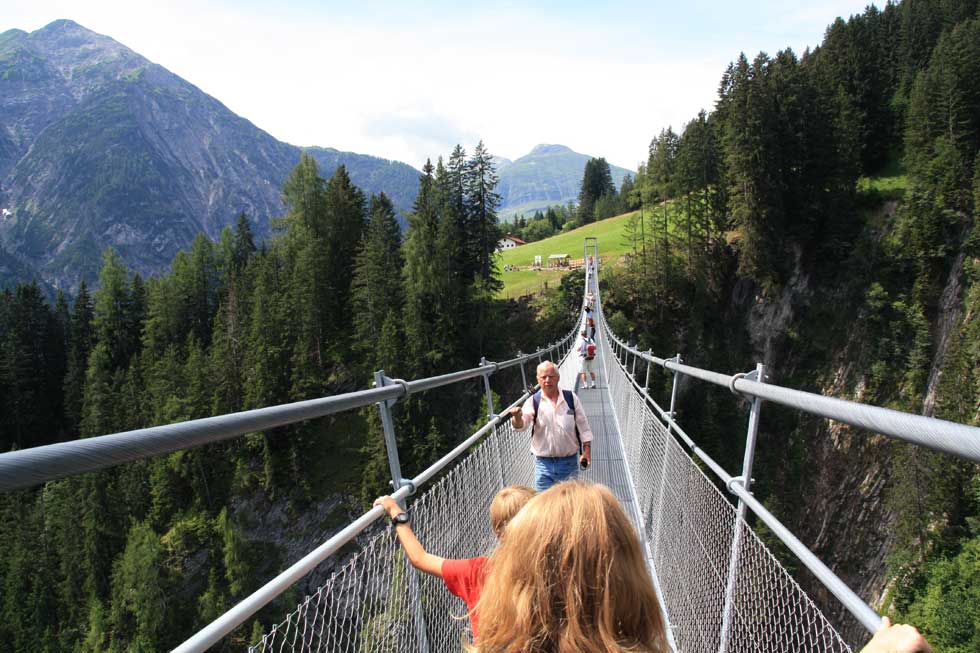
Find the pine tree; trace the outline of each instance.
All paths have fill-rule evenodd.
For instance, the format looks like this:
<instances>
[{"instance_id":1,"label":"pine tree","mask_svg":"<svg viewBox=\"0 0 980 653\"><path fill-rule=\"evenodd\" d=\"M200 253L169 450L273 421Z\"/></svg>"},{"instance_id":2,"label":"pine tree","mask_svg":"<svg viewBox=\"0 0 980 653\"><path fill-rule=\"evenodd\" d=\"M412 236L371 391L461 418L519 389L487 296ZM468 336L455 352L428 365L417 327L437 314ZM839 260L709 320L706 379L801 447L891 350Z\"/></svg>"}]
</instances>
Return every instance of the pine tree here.
<instances>
[{"instance_id":1,"label":"pine tree","mask_svg":"<svg viewBox=\"0 0 980 653\"><path fill-rule=\"evenodd\" d=\"M37 284L19 284L4 313L7 323L0 331L5 333L0 345L2 349L0 375L4 378L5 394L3 400L5 410L0 422L0 452L14 446L22 448L46 444L59 439L62 411L60 378L64 373L64 340L57 316L49 308Z\"/></svg>"},{"instance_id":2,"label":"pine tree","mask_svg":"<svg viewBox=\"0 0 980 653\"><path fill-rule=\"evenodd\" d=\"M112 596L109 621L112 630L110 651L138 651L147 653L158 650L161 646L165 621L167 587L161 570L163 554L159 538L147 524L136 524L129 531L124 552L114 565L112 576Z\"/></svg>"},{"instance_id":3,"label":"pine tree","mask_svg":"<svg viewBox=\"0 0 980 653\"><path fill-rule=\"evenodd\" d=\"M391 201L383 193L371 198L370 211L371 219L361 247L356 257L354 278L352 282L352 312L354 321L355 343L368 359L367 367L378 368L380 362L375 355L385 322L389 314L400 315L404 304L404 290L401 277L404 265L401 247L401 234Z\"/></svg>"},{"instance_id":4,"label":"pine tree","mask_svg":"<svg viewBox=\"0 0 980 653\"><path fill-rule=\"evenodd\" d=\"M578 208L579 224L587 224L596 221L595 204L602 196L615 196L616 191L613 183L609 166L604 158L592 158L586 164L584 171L579 195Z\"/></svg>"},{"instance_id":5,"label":"pine tree","mask_svg":"<svg viewBox=\"0 0 980 653\"><path fill-rule=\"evenodd\" d=\"M467 238L473 243L472 250L475 254L477 266L477 274L487 287L495 292L503 287L494 260L496 249L500 236L496 211L500 203L500 197L495 190L498 180L492 156L486 148L481 140L468 161L463 176L463 181L467 197L469 218L467 227Z\"/></svg>"},{"instance_id":6,"label":"pine tree","mask_svg":"<svg viewBox=\"0 0 980 653\"><path fill-rule=\"evenodd\" d=\"M345 167L341 164L326 185L326 203L329 230L327 244L327 270L331 296L328 305L328 315L331 319L329 326L333 331L335 346L339 351L345 351L352 323L350 299L354 268L351 252L356 251L361 241L366 226L365 203L363 192L352 183Z\"/></svg>"},{"instance_id":7,"label":"pine tree","mask_svg":"<svg viewBox=\"0 0 980 653\"><path fill-rule=\"evenodd\" d=\"M245 268L251 258L257 250L254 239L249 220L244 212L239 215L234 232L233 265L232 270L234 276L239 275Z\"/></svg>"},{"instance_id":8,"label":"pine tree","mask_svg":"<svg viewBox=\"0 0 980 653\"><path fill-rule=\"evenodd\" d=\"M121 260L112 249L107 249L103 255L103 264L99 279L99 288L94 295L93 326L95 333L95 342L104 346L108 357L108 366L110 370L124 368L137 347L132 335L133 299L127 270Z\"/></svg>"},{"instance_id":9,"label":"pine tree","mask_svg":"<svg viewBox=\"0 0 980 653\"><path fill-rule=\"evenodd\" d=\"M445 272L438 267L442 259L438 250L439 219L434 177L434 168L428 160L420 180L420 185L413 212L409 215L405 243L405 294L406 300L404 317L407 360L410 366L407 371L411 378L419 378L436 374L441 368L443 343L433 327L437 317L434 308L438 303L439 289L436 282L444 278Z\"/></svg>"}]
</instances>

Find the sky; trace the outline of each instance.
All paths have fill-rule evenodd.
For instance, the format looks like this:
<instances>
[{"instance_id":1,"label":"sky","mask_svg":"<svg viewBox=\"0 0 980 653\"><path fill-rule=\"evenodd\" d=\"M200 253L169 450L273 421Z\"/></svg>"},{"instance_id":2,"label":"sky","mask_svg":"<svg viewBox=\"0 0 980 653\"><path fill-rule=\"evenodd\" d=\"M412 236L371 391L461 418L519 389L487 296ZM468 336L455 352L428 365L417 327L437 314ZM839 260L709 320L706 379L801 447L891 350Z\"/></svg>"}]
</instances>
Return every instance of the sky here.
<instances>
[{"instance_id":1,"label":"sky","mask_svg":"<svg viewBox=\"0 0 980 653\"><path fill-rule=\"evenodd\" d=\"M35 30L64 17L114 39L192 83L279 140L302 146L322 146L403 161L417 167L450 151L459 142L469 153L481 138L492 154L516 160L540 143L561 144L632 170L645 158L650 140L668 125L678 131L702 109L712 110L722 72L740 54L774 53L790 46L798 54L819 44L826 28L835 18L861 12L871 0L742 0L546 1L502 2L466 8L456 1L338 2L331 0L55 0L0 0L0 33L9 29Z\"/></svg>"}]
</instances>

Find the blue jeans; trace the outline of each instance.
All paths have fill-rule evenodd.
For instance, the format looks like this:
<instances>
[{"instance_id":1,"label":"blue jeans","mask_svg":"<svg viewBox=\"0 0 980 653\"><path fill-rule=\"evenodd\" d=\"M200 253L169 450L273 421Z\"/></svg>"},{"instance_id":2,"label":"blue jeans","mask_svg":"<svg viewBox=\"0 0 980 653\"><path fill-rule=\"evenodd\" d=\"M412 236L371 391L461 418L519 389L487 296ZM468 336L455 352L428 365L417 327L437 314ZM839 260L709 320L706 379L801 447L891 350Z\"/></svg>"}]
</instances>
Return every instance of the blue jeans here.
<instances>
[{"instance_id":1,"label":"blue jeans","mask_svg":"<svg viewBox=\"0 0 980 653\"><path fill-rule=\"evenodd\" d=\"M576 478L578 470L578 455L574 454L570 456L554 458L535 457L535 490L541 492L562 481Z\"/></svg>"}]
</instances>

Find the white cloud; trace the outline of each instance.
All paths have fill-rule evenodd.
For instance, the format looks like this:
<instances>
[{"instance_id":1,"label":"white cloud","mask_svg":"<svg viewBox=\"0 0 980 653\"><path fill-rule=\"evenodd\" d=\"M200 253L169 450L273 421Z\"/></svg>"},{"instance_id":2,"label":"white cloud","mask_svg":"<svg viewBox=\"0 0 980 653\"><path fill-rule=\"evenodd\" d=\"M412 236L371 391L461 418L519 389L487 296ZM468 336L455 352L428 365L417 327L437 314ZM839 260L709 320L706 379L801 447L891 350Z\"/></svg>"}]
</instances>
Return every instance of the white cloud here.
<instances>
[{"instance_id":1,"label":"white cloud","mask_svg":"<svg viewBox=\"0 0 980 653\"><path fill-rule=\"evenodd\" d=\"M527 153L538 142L560 143L631 169L646 156L648 141L667 124L679 129L702 108L711 109L724 66L742 50L749 52L818 43L824 27L837 15L862 10L863 0L820 0L786 3L767 0L750 7L704 0L579 6L552 10L523 6L465 9L417 4L410 9L378 2L366 8L332 7L313 2L277 5L179 0L167 3L109 0L72 1L36 0L3 8L1 30L13 27L34 30L57 18L67 18L112 37L196 85L277 138L299 145L319 145L403 160L415 166L449 152L456 141L470 150L481 137L492 152L512 159ZM804 33L814 37L798 45Z\"/></svg>"}]
</instances>

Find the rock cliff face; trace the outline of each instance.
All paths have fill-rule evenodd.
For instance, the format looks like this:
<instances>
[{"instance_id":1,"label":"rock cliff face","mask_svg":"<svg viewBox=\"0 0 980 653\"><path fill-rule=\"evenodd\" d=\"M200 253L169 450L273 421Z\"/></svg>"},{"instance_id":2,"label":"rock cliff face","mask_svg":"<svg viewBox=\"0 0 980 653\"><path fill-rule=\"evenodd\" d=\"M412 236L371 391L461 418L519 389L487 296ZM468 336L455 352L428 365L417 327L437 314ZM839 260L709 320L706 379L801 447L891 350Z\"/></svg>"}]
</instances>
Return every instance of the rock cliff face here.
<instances>
[{"instance_id":1,"label":"rock cliff face","mask_svg":"<svg viewBox=\"0 0 980 653\"><path fill-rule=\"evenodd\" d=\"M174 255L202 231L214 239L244 211L260 238L268 233L270 219L284 213L279 191L284 179L299 160L301 149L275 139L187 82L104 35L98 35L68 20L59 20L31 34L15 29L0 35L0 209L0 239L7 250L56 285L73 290L81 279L94 279L102 249L112 245L132 268L146 275L166 269ZM409 210L417 190L418 172L406 164L324 148L310 149L327 178L339 164L347 165L353 181L368 193L387 192L399 210Z\"/></svg>"},{"instance_id":2,"label":"rock cliff face","mask_svg":"<svg viewBox=\"0 0 980 653\"><path fill-rule=\"evenodd\" d=\"M796 423L795 436L802 440L802 491L794 491L795 500L777 499L777 516L854 591L873 606L880 606L889 585L887 557L897 548L894 527L899 517L886 497L892 481L891 460L895 450L889 438L824 419L804 416ZM765 362L773 383L801 387L784 379L805 374L813 384L807 389L818 394L865 402L866 370L857 365L860 333L835 333L833 347L822 353L822 362L816 368L815 354L803 361L796 347L788 341L790 332L800 327L814 303L830 303L840 310L857 311L833 289L818 289L797 263L789 281L777 295L767 296L745 278L735 286L731 302L745 314L744 328L756 360ZM931 415L948 348L963 311L962 299L964 252L954 257L932 326L935 348L921 414ZM796 579L834 623L841 625L843 637L855 647L867 640L866 631L814 577L803 570ZM763 407L760 447L785 445L789 436L766 423L767 412L780 409ZM781 476L786 471L778 468L757 469L755 475Z\"/></svg>"}]
</instances>

